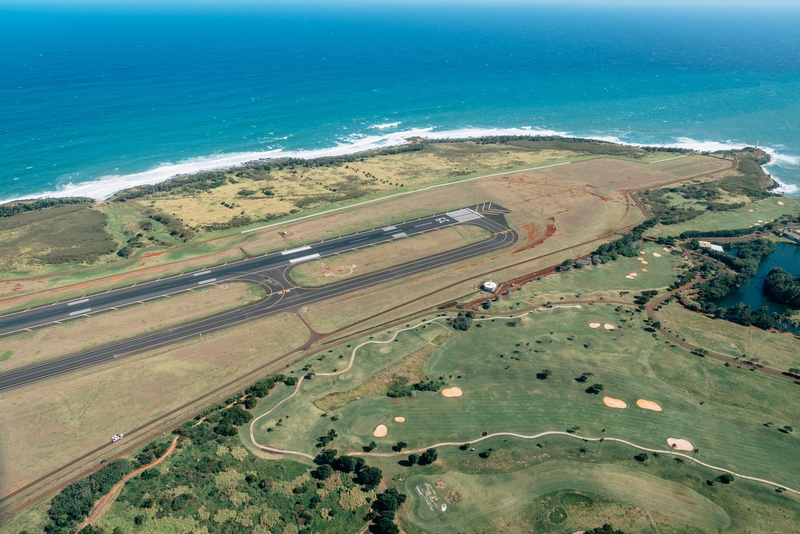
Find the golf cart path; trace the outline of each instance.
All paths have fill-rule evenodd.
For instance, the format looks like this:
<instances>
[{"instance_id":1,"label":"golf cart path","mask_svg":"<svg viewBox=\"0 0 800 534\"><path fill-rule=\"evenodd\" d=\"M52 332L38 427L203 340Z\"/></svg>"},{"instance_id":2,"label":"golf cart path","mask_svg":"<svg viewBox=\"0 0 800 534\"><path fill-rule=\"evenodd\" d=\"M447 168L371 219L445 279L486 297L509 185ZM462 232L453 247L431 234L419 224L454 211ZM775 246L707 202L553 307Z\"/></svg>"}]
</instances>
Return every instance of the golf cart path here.
<instances>
[{"instance_id":1,"label":"golf cart path","mask_svg":"<svg viewBox=\"0 0 800 534\"><path fill-rule=\"evenodd\" d=\"M498 432L486 435L470 441L450 442L443 442L416 449L408 449L404 451L387 453L359 452L352 452L346 455L351 456L376 457L391 457L406 456L410 453L423 452L430 448L468 444L474 444L494 437L507 436L529 440L551 435L565 436L581 440L585 442L596 442L611 441L624 444L639 450L654 453L667 454L685 458L710 469L727 473L740 478L767 484L795 494L800 495L800 491L773 481L741 474L725 468L712 465L698 460L693 456L670 450L648 448L619 438L608 437L596 438L586 437L562 431L547 431L532 435L527 435L510 432ZM254 426L257 421L273 412L284 403L297 395L305 377L301 377L297 382L294 392L281 401L268 411L253 419L250 424L249 433L251 442L260 449L267 452L300 456L307 458L313 461L316 457L300 451L294 451L263 445L257 442L254 435ZM314 376L336 376L345 373L351 369L354 364L356 353L361 347L371 344L387 344L393 342L401 332L412 330L424 325L434 323L448 317L438 317L423 321L414 326L397 330L390 339L383 341L370 340L360 344L353 349L348 366L340 371L328 373L319 373ZM508 318L520 318L539 310L543 311L552 309L556 307L580 307L580 305L567 305L544 308L536 308ZM472 319L477 322L491 320L497 317L487 317L483 319Z\"/></svg>"}]
</instances>

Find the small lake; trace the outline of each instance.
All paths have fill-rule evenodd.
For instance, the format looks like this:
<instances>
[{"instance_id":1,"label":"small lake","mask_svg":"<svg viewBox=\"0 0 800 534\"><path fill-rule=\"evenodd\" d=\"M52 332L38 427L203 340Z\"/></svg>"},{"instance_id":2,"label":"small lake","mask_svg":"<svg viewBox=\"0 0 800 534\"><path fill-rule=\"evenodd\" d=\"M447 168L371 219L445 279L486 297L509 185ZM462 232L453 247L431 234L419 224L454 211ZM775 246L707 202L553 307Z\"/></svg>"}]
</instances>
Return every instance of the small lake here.
<instances>
[{"instance_id":1,"label":"small lake","mask_svg":"<svg viewBox=\"0 0 800 534\"><path fill-rule=\"evenodd\" d=\"M719 307L729 307L742 302L749 305L751 309L756 310L766 306L773 312L782 312L789 307L770 301L763 294L764 279L773 267L780 267L795 276L800 276L800 246L792 244L780 243L776 245L776 250L759 265L756 276L746 285L730 291L725 297L712 301Z\"/></svg>"}]
</instances>

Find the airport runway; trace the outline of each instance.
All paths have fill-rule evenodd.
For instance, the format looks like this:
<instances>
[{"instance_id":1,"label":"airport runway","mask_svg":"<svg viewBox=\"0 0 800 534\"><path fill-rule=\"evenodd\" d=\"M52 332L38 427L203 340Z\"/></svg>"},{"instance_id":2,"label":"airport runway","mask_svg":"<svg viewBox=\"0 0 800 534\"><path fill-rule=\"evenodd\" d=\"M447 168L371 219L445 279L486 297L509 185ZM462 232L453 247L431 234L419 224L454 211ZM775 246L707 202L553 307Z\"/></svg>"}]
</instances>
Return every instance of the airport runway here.
<instances>
[{"instance_id":1,"label":"airport runway","mask_svg":"<svg viewBox=\"0 0 800 534\"><path fill-rule=\"evenodd\" d=\"M268 296L255 303L192 322L70 355L0 373L0 391L67 373L89 366L167 346L186 339L245 323L272 314L278 313L436 268L513 245L519 237L506 223L503 208L486 204L449 212L310 244L304 246L254 257L203 270L173 276L0 316L0 337L44 327L181 293L212 285L238 281L257 283L268 289ZM287 274L294 265L453 226L460 224L475 224L493 232L490 238L477 243L322 287L306 288L296 286Z\"/></svg>"}]
</instances>

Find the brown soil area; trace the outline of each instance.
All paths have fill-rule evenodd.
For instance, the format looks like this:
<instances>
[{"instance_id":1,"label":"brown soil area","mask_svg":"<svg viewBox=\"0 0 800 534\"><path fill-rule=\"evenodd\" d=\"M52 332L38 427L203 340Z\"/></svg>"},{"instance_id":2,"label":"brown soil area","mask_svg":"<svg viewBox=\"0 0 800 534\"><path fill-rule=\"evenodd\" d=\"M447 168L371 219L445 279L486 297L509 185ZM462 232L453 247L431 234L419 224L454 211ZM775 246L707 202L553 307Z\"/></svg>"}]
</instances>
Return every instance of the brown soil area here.
<instances>
[{"instance_id":1,"label":"brown soil area","mask_svg":"<svg viewBox=\"0 0 800 534\"><path fill-rule=\"evenodd\" d=\"M449 489L445 496L445 500L448 504L452 506L456 506L460 503L461 499L461 495L458 491L454 489Z\"/></svg>"},{"instance_id":2,"label":"brown soil area","mask_svg":"<svg viewBox=\"0 0 800 534\"><path fill-rule=\"evenodd\" d=\"M553 236L556 232L555 219L551 217L551 218L547 220L546 228L544 233L541 237L521 248L515 250L513 253L517 253L534 248L542 243L547 239ZM531 239L529 234L529 236L529 242Z\"/></svg>"}]
</instances>

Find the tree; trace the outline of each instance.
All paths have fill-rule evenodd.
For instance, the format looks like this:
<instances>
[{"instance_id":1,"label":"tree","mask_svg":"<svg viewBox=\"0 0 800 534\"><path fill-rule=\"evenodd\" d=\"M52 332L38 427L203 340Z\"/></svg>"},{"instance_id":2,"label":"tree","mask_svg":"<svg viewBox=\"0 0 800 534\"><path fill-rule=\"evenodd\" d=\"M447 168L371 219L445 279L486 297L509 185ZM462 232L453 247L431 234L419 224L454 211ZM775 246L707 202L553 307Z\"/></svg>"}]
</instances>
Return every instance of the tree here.
<instances>
[{"instance_id":1,"label":"tree","mask_svg":"<svg viewBox=\"0 0 800 534\"><path fill-rule=\"evenodd\" d=\"M724 474L717 477L717 480L722 483L727 485L728 484L732 483L734 480L734 476L728 473L724 473Z\"/></svg>"},{"instance_id":2,"label":"tree","mask_svg":"<svg viewBox=\"0 0 800 534\"><path fill-rule=\"evenodd\" d=\"M587 448L583 447L580 447L579 449L579 453L582 455L586 454L587 452Z\"/></svg>"},{"instance_id":3,"label":"tree","mask_svg":"<svg viewBox=\"0 0 800 534\"><path fill-rule=\"evenodd\" d=\"M366 467L357 474L355 481L368 489L372 489L378 486L382 478L382 472L379 468L371 467Z\"/></svg>"},{"instance_id":4,"label":"tree","mask_svg":"<svg viewBox=\"0 0 800 534\"><path fill-rule=\"evenodd\" d=\"M387 517L379 517L370 527L370 531L376 534L399 534L400 532L399 528L395 524L392 520Z\"/></svg>"},{"instance_id":5,"label":"tree","mask_svg":"<svg viewBox=\"0 0 800 534\"><path fill-rule=\"evenodd\" d=\"M413 465L419 462L420 456L416 454L410 454L408 457L408 462L412 465Z\"/></svg>"},{"instance_id":6,"label":"tree","mask_svg":"<svg viewBox=\"0 0 800 534\"><path fill-rule=\"evenodd\" d=\"M334 460L331 465L333 469L346 473L352 473L355 469L355 459L350 456L340 456Z\"/></svg>"},{"instance_id":7,"label":"tree","mask_svg":"<svg viewBox=\"0 0 800 534\"><path fill-rule=\"evenodd\" d=\"M550 376L552 375L552 371L549 369L545 369L540 372L536 374L537 379L544 380L545 380Z\"/></svg>"},{"instance_id":8,"label":"tree","mask_svg":"<svg viewBox=\"0 0 800 534\"><path fill-rule=\"evenodd\" d=\"M642 453L635 455L634 458L637 462L642 463L646 461L648 457L647 453Z\"/></svg>"},{"instance_id":9,"label":"tree","mask_svg":"<svg viewBox=\"0 0 800 534\"><path fill-rule=\"evenodd\" d=\"M393 488L389 488L383 493L378 495L371 508L379 513L388 511L393 512L397 510L406 500L407 496Z\"/></svg>"},{"instance_id":10,"label":"tree","mask_svg":"<svg viewBox=\"0 0 800 534\"><path fill-rule=\"evenodd\" d=\"M488 459L491 455L491 453L492 451L487 449L479 453L479 457L483 458L484 459Z\"/></svg>"},{"instance_id":11,"label":"tree","mask_svg":"<svg viewBox=\"0 0 800 534\"><path fill-rule=\"evenodd\" d=\"M317 457L318 462L324 464L331 464L336 458L337 451L333 449L329 449L321 452Z\"/></svg>"},{"instance_id":12,"label":"tree","mask_svg":"<svg viewBox=\"0 0 800 534\"><path fill-rule=\"evenodd\" d=\"M588 393L593 394L599 394L601 390L602 391L604 387L602 384L596 383L589 387L584 390Z\"/></svg>"},{"instance_id":13,"label":"tree","mask_svg":"<svg viewBox=\"0 0 800 534\"><path fill-rule=\"evenodd\" d=\"M325 480L332 476L334 472L333 468L328 464L323 464L316 468L316 470L312 471L312 475L319 480Z\"/></svg>"},{"instance_id":14,"label":"tree","mask_svg":"<svg viewBox=\"0 0 800 534\"><path fill-rule=\"evenodd\" d=\"M615 530L610 524L606 523L600 527L585 531L584 534L625 534L622 530Z\"/></svg>"},{"instance_id":15,"label":"tree","mask_svg":"<svg viewBox=\"0 0 800 534\"><path fill-rule=\"evenodd\" d=\"M367 452L374 450L377 446L377 443L373 440L374 441L370 441L368 445L365 447L367 450Z\"/></svg>"},{"instance_id":16,"label":"tree","mask_svg":"<svg viewBox=\"0 0 800 534\"><path fill-rule=\"evenodd\" d=\"M418 461L419 465L427 465L431 464L437 460L438 454L435 448L430 448L425 451L420 457Z\"/></svg>"},{"instance_id":17,"label":"tree","mask_svg":"<svg viewBox=\"0 0 800 534\"><path fill-rule=\"evenodd\" d=\"M399 452L403 449L407 447L407 443L402 441L398 441L394 448L395 451Z\"/></svg>"}]
</instances>

